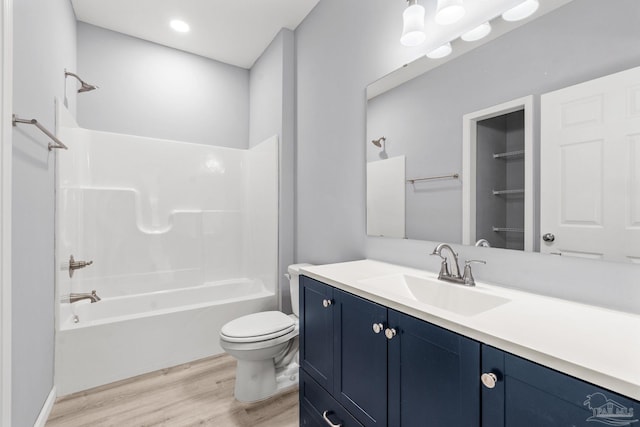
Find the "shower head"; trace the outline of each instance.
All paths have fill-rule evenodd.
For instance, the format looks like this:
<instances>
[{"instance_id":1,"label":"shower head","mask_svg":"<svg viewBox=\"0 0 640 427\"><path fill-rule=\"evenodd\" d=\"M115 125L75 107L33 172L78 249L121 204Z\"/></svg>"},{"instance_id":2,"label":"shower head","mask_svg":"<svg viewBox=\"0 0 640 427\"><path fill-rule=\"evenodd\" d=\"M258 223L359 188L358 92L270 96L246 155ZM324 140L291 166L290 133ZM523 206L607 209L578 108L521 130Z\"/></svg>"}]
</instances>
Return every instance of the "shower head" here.
<instances>
[{"instance_id":1,"label":"shower head","mask_svg":"<svg viewBox=\"0 0 640 427\"><path fill-rule=\"evenodd\" d=\"M86 92L94 90L98 88L98 86L92 85L85 82L81 82L81 87L79 88L77 92L79 93Z\"/></svg>"},{"instance_id":2,"label":"shower head","mask_svg":"<svg viewBox=\"0 0 640 427\"><path fill-rule=\"evenodd\" d=\"M376 140L372 140L371 143L380 148L383 148L383 144L385 143L386 139L385 137L382 137Z\"/></svg>"},{"instance_id":3,"label":"shower head","mask_svg":"<svg viewBox=\"0 0 640 427\"><path fill-rule=\"evenodd\" d=\"M81 86L76 92L81 93L91 91L96 89L99 88L98 86L89 84L84 81L77 75L66 70L65 71L65 79L67 76L71 76L75 78L80 82Z\"/></svg>"}]
</instances>

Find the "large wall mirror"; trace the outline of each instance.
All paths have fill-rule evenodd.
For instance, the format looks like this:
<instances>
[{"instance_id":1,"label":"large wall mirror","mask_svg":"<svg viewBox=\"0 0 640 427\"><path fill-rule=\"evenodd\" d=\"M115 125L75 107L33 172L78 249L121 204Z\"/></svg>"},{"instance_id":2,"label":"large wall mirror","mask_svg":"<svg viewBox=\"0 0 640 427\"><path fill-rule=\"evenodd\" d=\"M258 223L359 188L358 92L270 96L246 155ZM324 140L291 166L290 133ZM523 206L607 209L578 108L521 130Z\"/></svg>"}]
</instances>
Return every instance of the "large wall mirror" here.
<instances>
[{"instance_id":1,"label":"large wall mirror","mask_svg":"<svg viewBox=\"0 0 640 427\"><path fill-rule=\"evenodd\" d=\"M640 263L640 74L616 75L640 66L640 3L636 0L572 0L451 60L438 60L437 66L398 85L395 72L368 87L366 147L367 175L367 231L368 235L470 244L484 238L493 247L534 251L604 260ZM555 211L563 228L554 229L540 206L546 204L546 209ZM556 138L568 143L551 149L540 146ZM600 234L611 231L606 250L600 247ZM612 217L618 217L622 228L611 227ZM611 137L620 149L609 151ZM570 87L599 79L576 90ZM625 171L612 179L609 171ZM409 64L400 72L407 73L414 64ZM611 99L618 99L619 107L612 106ZM543 200L554 197L555 206ZM392 88L380 90L387 81ZM562 136L554 138L551 128ZM623 127L626 133L615 133ZM609 253L615 246L616 255Z\"/></svg>"}]
</instances>

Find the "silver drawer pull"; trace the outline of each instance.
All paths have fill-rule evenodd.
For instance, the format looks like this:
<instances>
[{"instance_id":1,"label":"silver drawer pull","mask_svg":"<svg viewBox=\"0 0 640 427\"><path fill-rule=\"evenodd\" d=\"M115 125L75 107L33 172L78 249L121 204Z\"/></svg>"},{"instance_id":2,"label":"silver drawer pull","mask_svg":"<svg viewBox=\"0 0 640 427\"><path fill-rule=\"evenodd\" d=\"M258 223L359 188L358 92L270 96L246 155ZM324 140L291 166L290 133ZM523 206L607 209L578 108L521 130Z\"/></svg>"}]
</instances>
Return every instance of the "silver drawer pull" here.
<instances>
[{"instance_id":1,"label":"silver drawer pull","mask_svg":"<svg viewBox=\"0 0 640 427\"><path fill-rule=\"evenodd\" d=\"M332 301L329 299L323 299L322 303L323 305L323 307L327 308L332 305Z\"/></svg>"},{"instance_id":2,"label":"silver drawer pull","mask_svg":"<svg viewBox=\"0 0 640 427\"><path fill-rule=\"evenodd\" d=\"M323 414L323 418L328 425L332 427L342 427L342 424L334 424L328 417L329 411L324 411Z\"/></svg>"},{"instance_id":3,"label":"silver drawer pull","mask_svg":"<svg viewBox=\"0 0 640 427\"><path fill-rule=\"evenodd\" d=\"M372 328L373 328L374 333L378 334L383 331L384 327L382 323L374 323Z\"/></svg>"},{"instance_id":4,"label":"silver drawer pull","mask_svg":"<svg viewBox=\"0 0 640 427\"><path fill-rule=\"evenodd\" d=\"M387 328L385 331L385 336L390 340L396 336L397 332L394 328Z\"/></svg>"},{"instance_id":5,"label":"silver drawer pull","mask_svg":"<svg viewBox=\"0 0 640 427\"><path fill-rule=\"evenodd\" d=\"M493 373L483 373L481 376L481 381L485 387L489 389L493 389L495 387L498 380L497 376Z\"/></svg>"}]
</instances>

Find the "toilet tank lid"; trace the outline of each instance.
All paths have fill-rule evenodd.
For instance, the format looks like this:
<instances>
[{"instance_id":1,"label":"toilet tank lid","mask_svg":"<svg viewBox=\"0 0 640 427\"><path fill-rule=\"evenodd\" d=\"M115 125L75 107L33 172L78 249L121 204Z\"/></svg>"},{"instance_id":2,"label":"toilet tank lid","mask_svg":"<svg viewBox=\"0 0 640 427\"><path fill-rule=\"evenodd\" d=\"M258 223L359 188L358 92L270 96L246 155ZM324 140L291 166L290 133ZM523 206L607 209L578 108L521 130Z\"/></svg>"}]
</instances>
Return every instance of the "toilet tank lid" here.
<instances>
[{"instance_id":1,"label":"toilet tank lid","mask_svg":"<svg viewBox=\"0 0 640 427\"><path fill-rule=\"evenodd\" d=\"M303 267L307 266L311 266L314 264L304 263L300 263L296 264L293 264L288 266L288 270L289 274L300 274L300 268Z\"/></svg>"},{"instance_id":2,"label":"toilet tank lid","mask_svg":"<svg viewBox=\"0 0 640 427\"><path fill-rule=\"evenodd\" d=\"M246 315L231 321L224 325L221 329L221 335L232 338L249 338L254 337L257 339L279 332L285 333L294 328L294 322L290 317L279 311L267 311Z\"/></svg>"}]
</instances>

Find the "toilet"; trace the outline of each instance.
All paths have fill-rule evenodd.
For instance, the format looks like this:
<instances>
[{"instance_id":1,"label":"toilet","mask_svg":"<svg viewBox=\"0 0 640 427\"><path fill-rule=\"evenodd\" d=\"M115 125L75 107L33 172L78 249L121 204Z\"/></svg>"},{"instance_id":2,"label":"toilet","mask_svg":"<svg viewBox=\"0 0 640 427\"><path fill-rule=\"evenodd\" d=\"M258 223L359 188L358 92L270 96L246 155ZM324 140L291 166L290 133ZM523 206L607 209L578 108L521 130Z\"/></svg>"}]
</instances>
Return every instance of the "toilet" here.
<instances>
[{"instance_id":1,"label":"toilet","mask_svg":"<svg viewBox=\"0 0 640 427\"><path fill-rule=\"evenodd\" d=\"M288 267L292 310L293 314L287 315L279 311L269 311L256 313L240 317L225 324L220 330L220 345L229 354L237 359L236 378L234 395L236 399L242 402L253 402L265 399L298 383L298 373L299 293L299 268L311 264L295 264Z\"/></svg>"}]
</instances>

